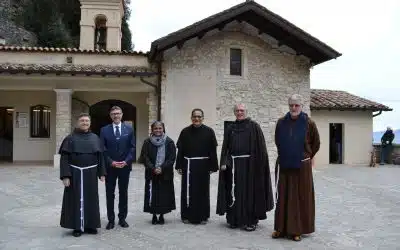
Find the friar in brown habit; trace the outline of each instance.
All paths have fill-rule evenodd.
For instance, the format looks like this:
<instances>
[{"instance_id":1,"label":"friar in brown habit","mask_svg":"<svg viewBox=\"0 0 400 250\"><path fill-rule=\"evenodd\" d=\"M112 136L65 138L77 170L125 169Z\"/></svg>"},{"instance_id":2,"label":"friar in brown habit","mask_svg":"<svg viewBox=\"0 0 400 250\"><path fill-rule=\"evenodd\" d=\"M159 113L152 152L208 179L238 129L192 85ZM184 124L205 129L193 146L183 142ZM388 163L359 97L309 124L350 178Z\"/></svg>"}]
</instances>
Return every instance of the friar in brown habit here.
<instances>
[{"instance_id":1,"label":"friar in brown habit","mask_svg":"<svg viewBox=\"0 0 400 250\"><path fill-rule=\"evenodd\" d=\"M275 133L275 141L278 151L278 157L275 169L276 191L276 202L274 230L272 237L277 238L286 236L291 238L295 241L300 241L303 234L309 234L315 232L315 197L312 170L314 158L320 147L320 143L319 134L315 123L302 110L303 101L301 96L296 94L289 97L289 112L283 117L278 120Z\"/></svg>"}]
</instances>

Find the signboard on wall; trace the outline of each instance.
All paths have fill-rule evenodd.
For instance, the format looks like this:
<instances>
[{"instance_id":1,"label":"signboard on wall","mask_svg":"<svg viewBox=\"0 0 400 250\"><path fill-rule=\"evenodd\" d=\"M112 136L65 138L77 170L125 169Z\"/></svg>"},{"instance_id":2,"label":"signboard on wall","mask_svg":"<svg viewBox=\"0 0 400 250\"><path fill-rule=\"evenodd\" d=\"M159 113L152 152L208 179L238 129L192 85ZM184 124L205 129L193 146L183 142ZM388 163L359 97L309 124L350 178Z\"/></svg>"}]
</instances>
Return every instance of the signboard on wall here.
<instances>
[{"instance_id":1,"label":"signboard on wall","mask_svg":"<svg viewBox=\"0 0 400 250\"><path fill-rule=\"evenodd\" d=\"M24 112L16 112L16 128L27 128L28 126L28 113Z\"/></svg>"}]
</instances>

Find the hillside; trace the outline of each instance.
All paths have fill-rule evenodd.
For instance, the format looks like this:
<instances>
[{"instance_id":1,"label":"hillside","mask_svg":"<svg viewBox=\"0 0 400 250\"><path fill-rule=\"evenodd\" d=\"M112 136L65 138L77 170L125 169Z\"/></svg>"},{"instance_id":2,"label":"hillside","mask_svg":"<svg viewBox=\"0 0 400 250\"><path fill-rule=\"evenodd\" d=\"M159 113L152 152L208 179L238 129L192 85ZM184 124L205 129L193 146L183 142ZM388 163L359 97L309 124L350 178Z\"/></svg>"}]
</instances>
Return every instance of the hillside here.
<instances>
[{"instance_id":1,"label":"hillside","mask_svg":"<svg viewBox=\"0 0 400 250\"><path fill-rule=\"evenodd\" d=\"M21 26L16 24L15 19L17 8L13 7L17 3L12 0L0 0L0 37L6 39L6 44L14 45L19 46L32 46L36 45L37 41L36 35L32 32L28 31Z\"/></svg>"},{"instance_id":2,"label":"hillside","mask_svg":"<svg viewBox=\"0 0 400 250\"><path fill-rule=\"evenodd\" d=\"M80 19L80 0L0 0L0 36L6 40L6 45L21 46L58 47L79 47ZM132 50L131 32L129 29L128 22L130 15L130 7L129 9L130 0L125 0L125 15L122 21L122 50Z\"/></svg>"}]
</instances>

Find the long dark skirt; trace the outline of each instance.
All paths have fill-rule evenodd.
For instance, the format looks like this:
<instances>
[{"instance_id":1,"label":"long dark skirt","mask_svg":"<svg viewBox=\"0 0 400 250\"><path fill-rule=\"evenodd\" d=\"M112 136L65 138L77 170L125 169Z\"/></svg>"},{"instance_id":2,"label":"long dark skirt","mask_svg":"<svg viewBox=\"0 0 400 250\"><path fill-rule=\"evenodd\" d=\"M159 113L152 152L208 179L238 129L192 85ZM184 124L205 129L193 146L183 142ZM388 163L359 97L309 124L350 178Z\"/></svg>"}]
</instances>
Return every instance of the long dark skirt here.
<instances>
[{"instance_id":1,"label":"long dark skirt","mask_svg":"<svg viewBox=\"0 0 400 250\"><path fill-rule=\"evenodd\" d=\"M97 168L86 169L82 171L71 167L71 172L72 176L70 180L70 186L64 188L60 223L61 227L76 230L83 230L87 228L93 229L101 227L99 205L98 185ZM83 178L83 185L81 181ZM82 194L80 193L82 188ZM81 174L83 175L81 179ZM81 204L81 199L83 200Z\"/></svg>"},{"instance_id":2,"label":"long dark skirt","mask_svg":"<svg viewBox=\"0 0 400 250\"><path fill-rule=\"evenodd\" d=\"M248 178L249 158L235 158L235 171L231 168L227 169L229 171L227 175L226 174L228 191L227 193L228 199L228 207L226 217L228 224L240 227L245 226L254 225L258 223L254 211L248 211L248 202L247 195L248 191L247 189L250 184ZM232 180L233 176L235 185L234 188L234 198L232 195Z\"/></svg>"},{"instance_id":3,"label":"long dark skirt","mask_svg":"<svg viewBox=\"0 0 400 250\"><path fill-rule=\"evenodd\" d=\"M309 160L304 162L300 169L279 169L278 190L278 199L275 211L275 222L274 229L284 234L291 235L296 235L309 234L315 232L315 199L313 179L311 160ZM275 169L275 177L278 172L277 166Z\"/></svg>"},{"instance_id":4,"label":"long dark skirt","mask_svg":"<svg viewBox=\"0 0 400 250\"><path fill-rule=\"evenodd\" d=\"M183 169L182 177L181 190L181 220L189 220L190 223L197 224L207 220L210 216L210 187L209 160L205 159L203 160L191 160L190 167L190 171L188 176L187 171L187 167ZM189 196L187 191L187 178L189 176ZM189 197L189 202L187 199L188 195Z\"/></svg>"},{"instance_id":5,"label":"long dark skirt","mask_svg":"<svg viewBox=\"0 0 400 250\"><path fill-rule=\"evenodd\" d=\"M176 209L175 197L174 188L174 184L173 179L164 179L162 175L160 176L154 176L150 179L147 179L145 183L144 208L144 212L155 214L166 214Z\"/></svg>"}]
</instances>

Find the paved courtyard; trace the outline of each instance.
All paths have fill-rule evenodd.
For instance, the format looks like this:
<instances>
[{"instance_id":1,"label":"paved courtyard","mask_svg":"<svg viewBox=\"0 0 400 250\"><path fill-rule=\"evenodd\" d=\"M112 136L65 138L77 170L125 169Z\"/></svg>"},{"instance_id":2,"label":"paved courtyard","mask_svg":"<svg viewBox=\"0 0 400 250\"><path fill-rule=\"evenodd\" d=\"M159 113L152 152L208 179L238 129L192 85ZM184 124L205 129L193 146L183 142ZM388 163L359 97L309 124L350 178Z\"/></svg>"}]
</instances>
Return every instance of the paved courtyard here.
<instances>
[{"instance_id":1,"label":"paved courtyard","mask_svg":"<svg viewBox=\"0 0 400 250\"><path fill-rule=\"evenodd\" d=\"M275 240L270 238L273 228L273 212L270 212L267 220L261 222L259 228L254 232L228 229L225 224L225 218L215 215L217 174L212 176L212 216L208 225L195 226L182 224L179 218L179 201L180 179L175 176L175 187L178 210L166 216L166 224L162 226L154 226L150 224L151 216L142 212L143 202L144 170L139 166L135 166L131 176L129 200L129 214L127 220L130 226L127 230L117 226L114 230L108 231L104 229L106 222L105 191L104 184L99 182L102 228L97 235L83 235L79 238L72 237L69 230L59 228L59 220L63 187L58 178L58 171L48 167L12 166L0 166L0 249L107 249L246 249L341 249L400 249L400 239L400 168L393 166L381 166L377 168L338 166L326 166L317 168L314 175L316 194L316 233L305 238L300 243L283 239Z\"/></svg>"}]
</instances>

